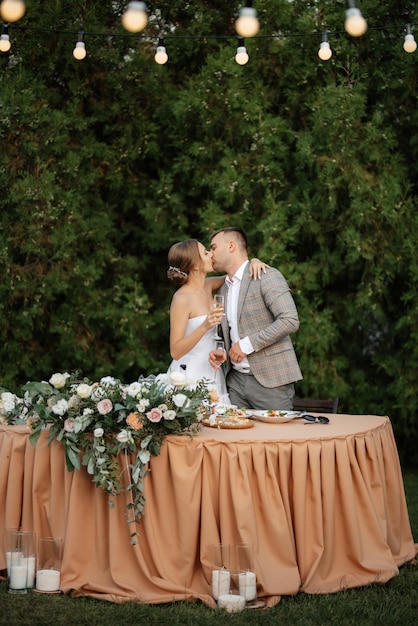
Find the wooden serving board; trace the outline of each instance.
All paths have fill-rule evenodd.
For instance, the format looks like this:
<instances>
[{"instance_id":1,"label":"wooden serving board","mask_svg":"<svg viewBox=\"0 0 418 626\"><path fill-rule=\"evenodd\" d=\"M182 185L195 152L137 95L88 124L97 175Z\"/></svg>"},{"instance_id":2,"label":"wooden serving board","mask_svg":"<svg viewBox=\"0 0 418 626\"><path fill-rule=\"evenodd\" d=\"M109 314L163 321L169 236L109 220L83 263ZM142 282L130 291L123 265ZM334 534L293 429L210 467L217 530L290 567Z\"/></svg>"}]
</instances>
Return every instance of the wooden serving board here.
<instances>
[{"instance_id":1,"label":"wooden serving board","mask_svg":"<svg viewBox=\"0 0 418 626\"><path fill-rule=\"evenodd\" d=\"M235 418L221 417L217 417L215 423L211 424L208 418L203 419L201 423L207 427L225 429L243 429L250 428L254 427L254 422L249 419L245 418Z\"/></svg>"}]
</instances>

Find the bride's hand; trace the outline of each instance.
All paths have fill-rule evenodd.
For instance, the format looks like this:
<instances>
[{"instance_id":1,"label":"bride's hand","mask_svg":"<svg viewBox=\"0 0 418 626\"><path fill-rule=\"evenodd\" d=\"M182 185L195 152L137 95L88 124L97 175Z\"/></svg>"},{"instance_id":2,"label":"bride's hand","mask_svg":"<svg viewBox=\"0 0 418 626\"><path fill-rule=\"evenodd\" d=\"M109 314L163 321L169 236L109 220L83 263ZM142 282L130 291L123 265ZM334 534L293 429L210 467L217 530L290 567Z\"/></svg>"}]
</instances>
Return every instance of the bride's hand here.
<instances>
[{"instance_id":1,"label":"bride's hand","mask_svg":"<svg viewBox=\"0 0 418 626\"><path fill-rule=\"evenodd\" d=\"M249 273L250 275L254 280L261 279L262 274L266 272L267 268L271 267L265 263L261 261L257 258L253 258L250 262L249 267Z\"/></svg>"},{"instance_id":2,"label":"bride's hand","mask_svg":"<svg viewBox=\"0 0 418 626\"><path fill-rule=\"evenodd\" d=\"M208 326L208 329L212 328L220 324L221 324L222 318L224 314L224 310L222 307L220 307L211 310L206 319L206 322Z\"/></svg>"}]
</instances>

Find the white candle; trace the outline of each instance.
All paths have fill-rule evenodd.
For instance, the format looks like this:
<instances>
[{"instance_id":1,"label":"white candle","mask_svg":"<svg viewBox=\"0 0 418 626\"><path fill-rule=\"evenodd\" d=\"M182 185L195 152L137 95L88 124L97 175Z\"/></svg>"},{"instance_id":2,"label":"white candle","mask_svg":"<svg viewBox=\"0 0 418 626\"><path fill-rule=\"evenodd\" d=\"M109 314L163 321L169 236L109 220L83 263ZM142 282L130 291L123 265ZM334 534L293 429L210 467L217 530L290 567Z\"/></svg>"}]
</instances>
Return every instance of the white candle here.
<instances>
[{"instance_id":1,"label":"white candle","mask_svg":"<svg viewBox=\"0 0 418 626\"><path fill-rule=\"evenodd\" d=\"M36 559L33 555L32 557L28 557L24 559L26 561L27 567L27 588L30 589L34 588L35 582L35 569Z\"/></svg>"},{"instance_id":2,"label":"white candle","mask_svg":"<svg viewBox=\"0 0 418 626\"><path fill-rule=\"evenodd\" d=\"M219 596L218 603L219 608L225 608L228 613L238 612L244 609L245 605L245 598L240 595L227 594L225 595Z\"/></svg>"},{"instance_id":3,"label":"white candle","mask_svg":"<svg viewBox=\"0 0 418 626\"><path fill-rule=\"evenodd\" d=\"M239 591L240 595L244 597L246 601L251 601L257 598L256 581L256 576L254 572L248 571L247 572L239 574Z\"/></svg>"},{"instance_id":4,"label":"white candle","mask_svg":"<svg viewBox=\"0 0 418 626\"><path fill-rule=\"evenodd\" d=\"M212 595L216 601L221 595L229 594L230 588L230 574L229 570L222 569L220 570L213 570L212 575Z\"/></svg>"},{"instance_id":5,"label":"white candle","mask_svg":"<svg viewBox=\"0 0 418 626\"><path fill-rule=\"evenodd\" d=\"M58 591L60 586L60 572L56 570L50 569L45 569L41 570L38 570L36 574L36 589L39 591L50 592L54 591Z\"/></svg>"},{"instance_id":6,"label":"white candle","mask_svg":"<svg viewBox=\"0 0 418 626\"><path fill-rule=\"evenodd\" d=\"M9 588L13 590L26 590L27 586L27 565L28 564L24 563L20 565L11 564L10 571Z\"/></svg>"}]
</instances>

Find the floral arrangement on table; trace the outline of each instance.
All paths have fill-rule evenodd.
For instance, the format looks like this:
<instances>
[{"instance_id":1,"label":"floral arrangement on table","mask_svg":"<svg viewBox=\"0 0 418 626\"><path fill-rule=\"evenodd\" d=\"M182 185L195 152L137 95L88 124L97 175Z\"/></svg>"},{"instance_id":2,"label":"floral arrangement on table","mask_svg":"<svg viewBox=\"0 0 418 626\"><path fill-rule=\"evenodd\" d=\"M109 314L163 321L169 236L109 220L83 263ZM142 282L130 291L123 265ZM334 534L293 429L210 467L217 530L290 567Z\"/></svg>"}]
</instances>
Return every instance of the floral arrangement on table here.
<instances>
[{"instance_id":1,"label":"floral arrangement on table","mask_svg":"<svg viewBox=\"0 0 418 626\"><path fill-rule=\"evenodd\" d=\"M0 422L12 425L24 424L31 430L30 441L35 446L43 427L50 430L49 443L55 440L62 442L65 452L66 464L69 471L85 466L94 483L112 496L127 490L133 494L127 508L134 512L128 518L128 523L139 521L144 512L145 498L143 494L143 481L148 472L151 455L158 455L165 437L170 434L187 433L191 435L199 430L201 421L210 411L211 392L206 381L188 382L185 372L175 370L169 375L165 374L153 375L125 385L109 375L98 382L92 382L76 373L54 373L48 382L27 382L22 389L22 398L0 387ZM121 469L118 458L121 452L125 454L125 467ZM123 475L126 469L128 473L124 483ZM110 506L114 506L114 501L109 499Z\"/></svg>"}]
</instances>

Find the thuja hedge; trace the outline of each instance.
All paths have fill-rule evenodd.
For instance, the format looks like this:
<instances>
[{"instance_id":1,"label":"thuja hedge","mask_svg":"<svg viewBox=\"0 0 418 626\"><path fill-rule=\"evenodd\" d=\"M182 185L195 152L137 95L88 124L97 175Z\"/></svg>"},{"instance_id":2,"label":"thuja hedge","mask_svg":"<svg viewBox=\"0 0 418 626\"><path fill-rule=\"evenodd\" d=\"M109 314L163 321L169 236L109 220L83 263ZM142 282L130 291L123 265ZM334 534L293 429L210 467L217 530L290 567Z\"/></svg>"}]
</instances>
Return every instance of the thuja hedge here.
<instances>
[{"instance_id":1,"label":"thuja hedge","mask_svg":"<svg viewBox=\"0 0 418 626\"><path fill-rule=\"evenodd\" d=\"M417 212L417 183L413 165L418 157L415 63L402 49L397 31L372 31L357 42L341 33L343 2L265 1L259 12L266 32L275 32L279 15L281 32L306 33L322 30L319 14L330 31L340 32L332 40L333 57L327 64L317 59L317 37L260 38L246 41L251 62L243 68L233 62L235 39L202 37L214 33L234 34L231 14L241 3L220 3L201 12L201 1L147 3L160 16L148 26L152 35L164 26L180 36L170 41L168 65L159 67L153 62L154 44L145 38L90 37L86 61L76 62L70 54L75 41L66 34L82 16L85 30L95 33L121 32L117 2L89 2L57 2L50 6L28 6L26 24L50 30L47 38L42 30L12 30L14 48L0 59L0 135L3 148L0 158L0 385L16 389L27 380L43 378L56 371L79 369L92 378L108 373L129 381L142 374L164 370L170 362L168 309L173 290L166 277L166 255L171 243L193 235L207 244L212 229L237 224L247 229L251 252L280 269L290 283L302 324L294 340L304 377L297 390L300 395L339 395L341 412L390 415L404 464L417 464L418 298ZM406 11L394 0L382 6L377 0L363 0L361 9L378 23L398 20L402 31Z\"/></svg>"}]
</instances>

